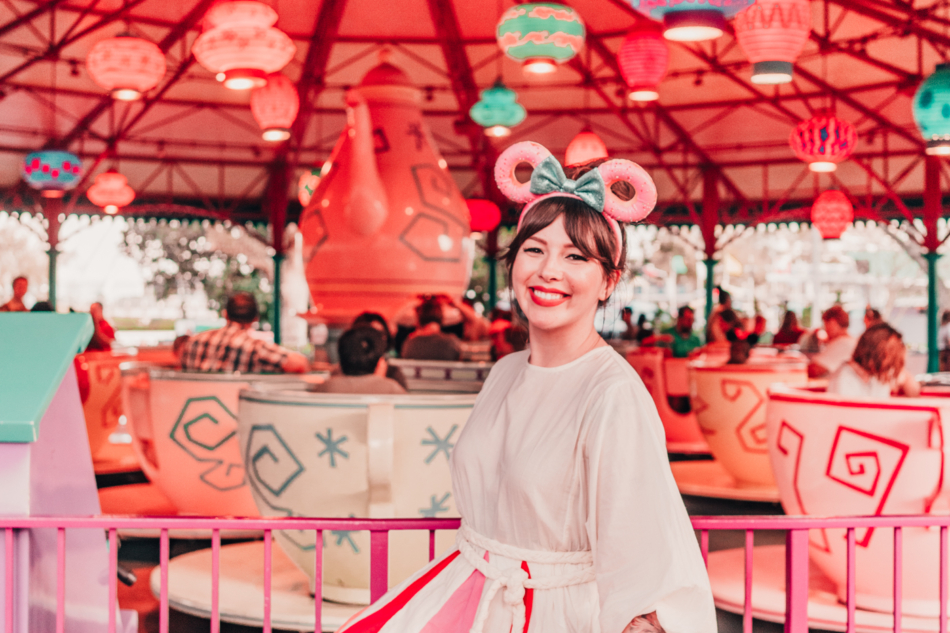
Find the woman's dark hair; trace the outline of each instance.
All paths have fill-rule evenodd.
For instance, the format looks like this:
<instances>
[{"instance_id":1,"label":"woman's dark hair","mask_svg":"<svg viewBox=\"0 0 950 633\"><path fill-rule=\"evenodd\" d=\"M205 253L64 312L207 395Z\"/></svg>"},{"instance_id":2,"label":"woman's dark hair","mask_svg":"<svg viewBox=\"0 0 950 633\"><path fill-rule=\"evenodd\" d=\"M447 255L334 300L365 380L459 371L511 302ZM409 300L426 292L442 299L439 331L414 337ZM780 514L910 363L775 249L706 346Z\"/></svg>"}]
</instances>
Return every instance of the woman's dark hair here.
<instances>
[{"instance_id":1,"label":"woman's dark hair","mask_svg":"<svg viewBox=\"0 0 950 633\"><path fill-rule=\"evenodd\" d=\"M375 328L368 326L359 326L345 332L338 341L338 348L340 360L340 369L344 375L355 376L372 374L376 368L380 359L386 351L386 340L384 334Z\"/></svg>"},{"instance_id":2,"label":"woman's dark hair","mask_svg":"<svg viewBox=\"0 0 950 633\"><path fill-rule=\"evenodd\" d=\"M373 324L379 325L386 338L387 344L387 350L393 349L393 344L392 335L387 321L381 314L367 311L358 315L354 320L351 326L353 328L364 326L374 327Z\"/></svg>"},{"instance_id":3,"label":"woman's dark hair","mask_svg":"<svg viewBox=\"0 0 950 633\"><path fill-rule=\"evenodd\" d=\"M885 323L880 323L872 326L865 331L859 339L856 345L852 360L859 365L871 375L883 382L889 382L897 377L904 368L906 349L903 342L902 335L896 329Z\"/></svg>"},{"instance_id":4,"label":"woman's dark hair","mask_svg":"<svg viewBox=\"0 0 950 633\"><path fill-rule=\"evenodd\" d=\"M559 216L564 216L565 231L573 244L586 257L598 262L603 269L605 277L610 277L614 273L623 271L626 260L626 235L621 227L622 242L618 258L615 234L605 216L578 199L554 196L539 202L525 214L518 232L504 256L508 276L510 281L515 259L525 241L557 220ZM567 177L575 180L606 161L598 160L574 167L570 167L565 170ZM614 192L623 197L623 192Z\"/></svg>"},{"instance_id":5,"label":"woman's dark hair","mask_svg":"<svg viewBox=\"0 0 950 633\"><path fill-rule=\"evenodd\" d=\"M54 310L53 306L47 301L37 301L32 307L30 311L33 312L53 312Z\"/></svg>"},{"instance_id":6,"label":"woman's dark hair","mask_svg":"<svg viewBox=\"0 0 950 633\"><path fill-rule=\"evenodd\" d=\"M791 333L798 330L798 321L796 313L788 309L785 314L779 332L786 333Z\"/></svg>"}]
</instances>

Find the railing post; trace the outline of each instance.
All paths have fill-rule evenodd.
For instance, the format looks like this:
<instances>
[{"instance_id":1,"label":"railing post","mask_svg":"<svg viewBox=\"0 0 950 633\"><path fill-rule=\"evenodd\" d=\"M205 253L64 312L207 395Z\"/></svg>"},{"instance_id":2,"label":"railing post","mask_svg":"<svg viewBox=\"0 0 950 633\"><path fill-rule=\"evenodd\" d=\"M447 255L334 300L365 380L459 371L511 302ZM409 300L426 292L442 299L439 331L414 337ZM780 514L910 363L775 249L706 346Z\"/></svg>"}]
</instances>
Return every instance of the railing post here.
<instances>
[{"instance_id":1,"label":"railing post","mask_svg":"<svg viewBox=\"0 0 950 633\"><path fill-rule=\"evenodd\" d=\"M384 530L371 530L370 537L370 551L371 568L370 591L370 600L372 604L384 595L388 589L388 529Z\"/></svg>"},{"instance_id":2,"label":"railing post","mask_svg":"<svg viewBox=\"0 0 950 633\"><path fill-rule=\"evenodd\" d=\"M785 633L808 633L808 619L807 610L808 604L809 582L808 529L789 529L786 536L786 604Z\"/></svg>"}]
</instances>

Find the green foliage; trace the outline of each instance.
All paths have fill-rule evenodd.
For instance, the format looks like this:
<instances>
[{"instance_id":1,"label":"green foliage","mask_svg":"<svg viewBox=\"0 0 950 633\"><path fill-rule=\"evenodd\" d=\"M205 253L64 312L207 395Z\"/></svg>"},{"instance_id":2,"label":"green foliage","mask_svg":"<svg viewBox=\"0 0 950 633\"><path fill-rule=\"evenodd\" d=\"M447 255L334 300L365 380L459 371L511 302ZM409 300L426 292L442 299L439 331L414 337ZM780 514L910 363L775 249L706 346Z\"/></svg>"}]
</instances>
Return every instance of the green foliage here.
<instances>
[{"instance_id":1,"label":"green foliage","mask_svg":"<svg viewBox=\"0 0 950 633\"><path fill-rule=\"evenodd\" d=\"M139 263L150 277L150 283L157 299L163 299L175 294L184 295L203 289L208 298L210 308L220 311L226 304L228 296L238 291L249 291L256 297L261 314L261 324L269 323L273 289L266 248L262 242L253 239L242 229L235 227L227 231L217 227L207 228L198 223L181 222L153 223L130 223L121 246L123 252Z\"/></svg>"}]
</instances>

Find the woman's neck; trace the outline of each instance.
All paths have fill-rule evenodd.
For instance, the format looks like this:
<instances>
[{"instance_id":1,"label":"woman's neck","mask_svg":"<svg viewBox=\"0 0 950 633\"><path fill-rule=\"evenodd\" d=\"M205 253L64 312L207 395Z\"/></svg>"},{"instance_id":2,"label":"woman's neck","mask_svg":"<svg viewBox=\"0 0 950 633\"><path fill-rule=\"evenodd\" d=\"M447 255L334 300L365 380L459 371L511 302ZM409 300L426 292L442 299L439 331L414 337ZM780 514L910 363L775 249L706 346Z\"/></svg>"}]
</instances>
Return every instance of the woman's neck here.
<instances>
[{"instance_id":1,"label":"woman's neck","mask_svg":"<svg viewBox=\"0 0 950 633\"><path fill-rule=\"evenodd\" d=\"M559 330L549 331L532 328L529 323L530 364L539 367L557 367L572 362L595 348L608 345L592 326L588 328L571 328L565 331Z\"/></svg>"}]
</instances>

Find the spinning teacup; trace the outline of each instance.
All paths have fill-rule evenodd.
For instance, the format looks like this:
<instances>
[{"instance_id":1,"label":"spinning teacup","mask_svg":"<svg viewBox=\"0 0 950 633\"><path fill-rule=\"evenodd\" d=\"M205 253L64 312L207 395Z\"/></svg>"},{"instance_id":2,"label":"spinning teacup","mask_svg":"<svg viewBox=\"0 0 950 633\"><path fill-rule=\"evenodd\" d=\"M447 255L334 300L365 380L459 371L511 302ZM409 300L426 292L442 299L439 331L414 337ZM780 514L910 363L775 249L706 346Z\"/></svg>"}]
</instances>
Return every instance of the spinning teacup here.
<instances>
[{"instance_id":1,"label":"spinning teacup","mask_svg":"<svg viewBox=\"0 0 950 633\"><path fill-rule=\"evenodd\" d=\"M307 392L302 386L254 385L241 393L239 411L240 442L253 495L262 516L408 518L456 516L448 458L475 403L475 395L344 395ZM369 534L365 532L332 531L323 534L323 594L328 600L357 604L369 603ZM389 585L401 582L428 562L428 532L397 532L390 534ZM276 539L292 561L314 581L315 532L279 531ZM440 531L437 535L437 547L442 551L452 544L455 533Z\"/></svg>"},{"instance_id":2,"label":"spinning teacup","mask_svg":"<svg viewBox=\"0 0 950 633\"><path fill-rule=\"evenodd\" d=\"M766 439L765 422L766 396L768 387L775 383L803 385L807 382L806 364L798 360L786 360L781 357L757 357L744 364L721 364L700 359L690 363L690 397L693 411L714 457L739 485L774 486Z\"/></svg>"},{"instance_id":3,"label":"spinning teacup","mask_svg":"<svg viewBox=\"0 0 950 633\"><path fill-rule=\"evenodd\" d=\"M849 516L947 514L948 496L944 418L950 418L950 400L943 398L917 398L857 399L776 385L770 390L767 417L768 448L783 507L788 514ZM902 528L902 610L905 614L931 617L939 615L940 528ZM856 604L859 608L887 612L893 611L894 546L893 529L855 529ZM845 529L810 530L809 539L811 560L836 584L839 599L846 600L847 541Z\"/></svg>"},{"instance_id":4,"label":"spinning teacup","mask_svg":"<svg viewBox=\"0 0 950 633\"><path fill-rule=\"evenodd\" d=\"M136 355L123 351L92 351L82 353L76 356L75 363L91 452L93 458L106 443L111 433L115 431L123 414L122 390L120 364L134 360Z\"/></svg>"},{"instance_id":5,"label":"spinning teacup","mask_svg":"<svg viewBox=\"0 0 950 633\"><path fill-rule=\"evenodd\" d=\"M122 369L123 394L135 452L146 475L168 498L181 513L220 516L258 516L246 482L244 465L239 450L236 419L239 391L253 380L276 382L301 381L299 377L287 375L207 374L167 370L141 364L130 364Z\"/></svg>"},{"instance_id":6,"label":"spinning teacup","mask_svg":"<svg viewBox=\"0 0 950 633\"><path fill-rule=\"evenodd\" d=\"M389 364L400 369L406 380L410 393L478 393L494 364L489 362L464 362L398 359L392 359Z\"/></svg>"}]
</instances>

